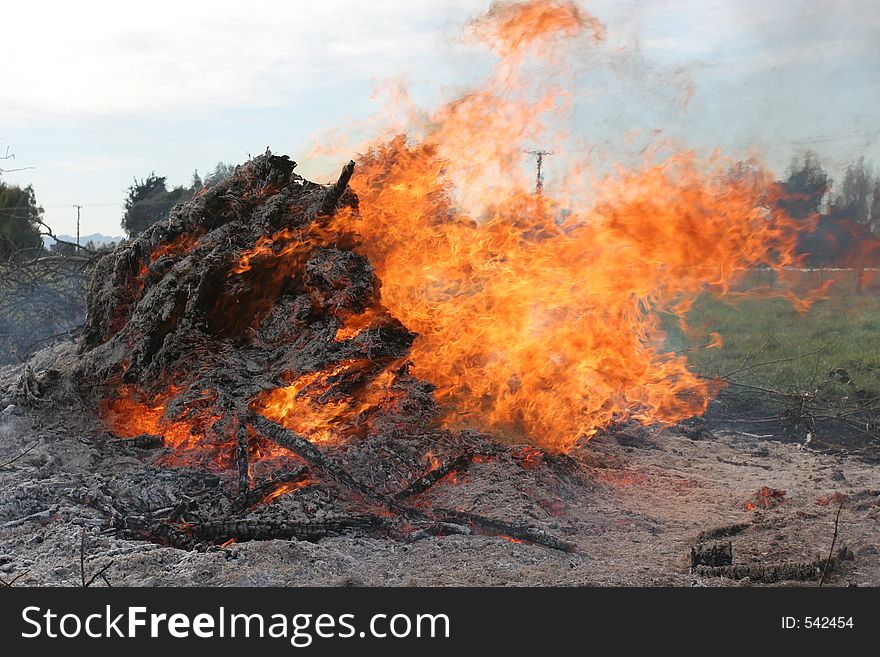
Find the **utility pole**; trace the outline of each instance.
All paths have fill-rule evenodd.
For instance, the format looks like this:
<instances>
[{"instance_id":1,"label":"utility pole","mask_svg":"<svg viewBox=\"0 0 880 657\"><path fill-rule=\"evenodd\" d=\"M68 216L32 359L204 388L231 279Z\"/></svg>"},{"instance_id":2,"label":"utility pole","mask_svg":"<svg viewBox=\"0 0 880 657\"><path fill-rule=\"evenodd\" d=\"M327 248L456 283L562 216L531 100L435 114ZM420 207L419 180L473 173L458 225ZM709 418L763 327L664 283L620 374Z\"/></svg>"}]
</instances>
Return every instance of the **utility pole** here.
<instances>
[{"instance_id":1,"label":"utility pole","mask_svg":"<svg viewBox=\"0 0 880 657\"><path fill-rule=\"evenodd\" d=\"M543 184L544 180L543 171L543 160L545 156L553 155L553 152L541 150L525 150L524 152L536 157L536 177L535 196L542 196L543 192Z\"/></svg>"},{"instance_id":2,"label":"utility pole","mask_svg":"<svg viewBox=\"0 0 880 657\"><path fill-rule=\"evenodd\" d=\"M74 204L76 205L72 205L77 209L77 218L76 241L77 247L80 247L80 218L81 210L83 206Z\"/></svg>"}]
</instances>

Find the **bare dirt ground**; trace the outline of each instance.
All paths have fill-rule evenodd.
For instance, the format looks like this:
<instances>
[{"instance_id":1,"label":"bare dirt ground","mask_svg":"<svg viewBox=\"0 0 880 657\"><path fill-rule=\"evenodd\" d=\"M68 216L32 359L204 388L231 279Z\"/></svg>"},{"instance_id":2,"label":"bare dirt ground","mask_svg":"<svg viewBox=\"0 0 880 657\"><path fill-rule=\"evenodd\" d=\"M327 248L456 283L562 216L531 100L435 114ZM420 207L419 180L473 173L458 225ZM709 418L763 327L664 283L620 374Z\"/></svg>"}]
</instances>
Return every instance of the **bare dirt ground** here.
<instances>
[{"instance_id":1,"label":"bare dirt ground","mask_svg":"<svg viewBox=\"0 0 880 657\"><path fill-rule=\"evenodd\" d=\"M730 431L629 427L601 435L565 457L506 445L491 459L476 461L456 478L447 478L420 496L420 505L458 509L535 525L578 545L569 553L494 536L472 535L428 536L412 542L373 534L336 536L314 542L291 540L252 541L182 550L119 534L108 521L108 507L124 497L151 506L177 502L182 482L195 488L227 485L225 479L156 465L154 452L109 446L99 424L48 405L0 407L0 465L26 453L0 469L0 578L17 586L81 586L81 549L87 580L105 569L92 585L137 586L245 585L268 586L626 585L723 586L767 585L752 578L736 579L692 574L690 551L696 543L716 541L732 543L734 565L764 566L790 562L814 562L828 556L841 499L836 549L847 548L826 577L825 586L880 586L880 469L863 455L821 453L798 445ZM326 490L310 486L279 497L254 513L275 518L313 516L324 513ZM0 392L20 375L21 368L0 370ZM819 573L811 580L783 581L775 585L817 585Z\"/></svg>"}]
</instances>

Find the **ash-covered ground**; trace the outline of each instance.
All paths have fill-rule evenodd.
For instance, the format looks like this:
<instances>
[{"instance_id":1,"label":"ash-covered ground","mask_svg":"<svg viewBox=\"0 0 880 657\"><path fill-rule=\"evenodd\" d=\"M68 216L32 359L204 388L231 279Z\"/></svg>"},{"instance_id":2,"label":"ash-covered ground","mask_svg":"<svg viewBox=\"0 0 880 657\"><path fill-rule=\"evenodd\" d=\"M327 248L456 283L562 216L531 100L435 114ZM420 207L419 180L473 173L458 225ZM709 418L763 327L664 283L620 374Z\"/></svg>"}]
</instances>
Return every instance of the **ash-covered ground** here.
<instances>
[{"instance_id":1,"label":"ash-covered ground","mask_svg":"<svg viewBox=\"0 0 880 657\"><path fill-rule=\"evenodd\" d=\"M394 533L356 529L318 540L257 540L179 549L119 529L125 518L178 508L183 522L210 499L215 514L234 502L234 475L162 465L161 451L115 446L94 415L52 402L21 404L7 399L25 368L0 369L0 398L7 397L0 421L0 471L0 578L16 586L53 585L131 586L250 585L264 586L631 585L717 586L770 585L817 585L834 536L836 515L840 511L833 561L825 576L824 585L880 585L880 471L866 452L821 453L796 443L721 430L700 423L670 428L623 427L600 435L567 455L550 455L529 447L476 441L485 454L409 501L423 509L444 508L535 526L576 545L571 553L474 531L469 534ZM251 508L240 517L278 521L349 517L364 510L348 497L336 494L335 483L317 479L302 487ZM426 436L416 437L370 437L346 447L346 463L364 463L362 478L383 453L391 464L406 450L423 450ZM698 544L732 544L732 567L741 567L737 576L718 577L708 568L692 570L691 550ZM73 352L69 345L38 354L30 363L37 375ZM373 470L371 485L399 486L392 471ZM798 579L777 579L787 564L800 565ZM445 433L436 453L461 447Z\"/></svg>"}]
</instances>

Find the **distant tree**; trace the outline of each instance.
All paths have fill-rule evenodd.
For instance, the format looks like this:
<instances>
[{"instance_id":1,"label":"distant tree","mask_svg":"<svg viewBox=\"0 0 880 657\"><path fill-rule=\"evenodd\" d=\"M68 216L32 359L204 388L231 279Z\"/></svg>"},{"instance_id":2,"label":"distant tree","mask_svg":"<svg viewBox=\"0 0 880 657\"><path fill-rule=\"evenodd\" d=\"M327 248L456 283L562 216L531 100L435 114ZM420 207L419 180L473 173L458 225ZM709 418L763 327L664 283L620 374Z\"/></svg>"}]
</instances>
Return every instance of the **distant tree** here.
<instances>
[{"instance_id":1,"label":"distant tree","mask_svg":"<svg viewBox=\"0 0 880 657\"><path fill-rule=\"evenodd\" d=\"M205 177L204 184L205 187L210 187L232 176L236 167L225 163L221 161L217 163L213 170Z\"/></svg>"},{"instance_id":2,"label":"distant tree","mask_svg":"<svg viewBox=\"0 0 880 657\"><path fill-rule=\"evenodd\" d=\"M871 227L880 217L872 216L874 197L877 192L878 181L874 178L873 167L865 161L863 157L851 164L846 169L839 193L835 195L832 205L835 212L848 217L851 221Z\"/></svg>"},{"instance_id":3,"label":"distant tree","mask_svg":"<svg viewBox=\"0 0 880 657\"><path fill-rule=\"evenodd\" d=\"M20 254L38 250L42 244L39 227L39 223L44 210L37 204L32 186L28 186L23 188L16 185L8 185L0 181L0 260L6 261Z\"/></svg>"},{"instance_id":4,"label":"distant tree","mask_svg":"<svg viewBox=\"0 0 880 657\"><path fill-rule=\"evenodd\" d=\"M167 217L170 211L176 204L188 200L192 195L192 189L188 189L181 186L168 190L165 177L156 176L153 171L147 178L140 181L135 180L133 184L128 190L128 194L124 204L125 212L121 224L123 229L131 236L136 236L158 221Z\"/></svg>"},{"instance_id":5,"label":"distant tree","mask_svg":"<svg viewBox=\"0 0 880 657\"><path fill-rule=\"evenodd\" d=\"M871 198L870 212L871 222L871 229L874 234L880 233L880 178L875 180Z\"/></svg>"},{"instance_id":6,"label":"distant tree","mask_svg":"<svg viewBox=\"0 0 880 657\"><path fill-rule=\"evenodd\" d=\"M807 151L800 156L796 156L792 159L786 180L780 183L781 189L779 204L791 217L798 219L807 219L814 216L819 210L826 194L831 187L832 181L822 167L816 154L811 151Z\"/></svg>"},{"instance_id":7,"label":"distant tree","mask_svg":"<svg viewBox=\"0 0 880 657\"><path fill-rule=\"evenodd\" d=\"M55 255L68 256L76 255L78 250L74 245L61 242L53 242L49 248L50 252Z\"/></svg>"},{"instance_id":8,"label":"distant tree","mask_svg":"<svg viewBox=\"0 0 880 657\"><path fill-rule=\"evenodd\" d=\"M191 187L187 188L180 186L168 190L166 177L156 175L154 171L145 179L139 181L135 179L133 185L128 189L124 207L125 211L121 224L123 229L131 236L136 236L158 221L167 217L171 209L177 204L191 199L193 195L203 189L214 185L231 176L235 170L235 166L219 162L203 179L198 170L193 171Z\"/></svg>"}]
</instances>

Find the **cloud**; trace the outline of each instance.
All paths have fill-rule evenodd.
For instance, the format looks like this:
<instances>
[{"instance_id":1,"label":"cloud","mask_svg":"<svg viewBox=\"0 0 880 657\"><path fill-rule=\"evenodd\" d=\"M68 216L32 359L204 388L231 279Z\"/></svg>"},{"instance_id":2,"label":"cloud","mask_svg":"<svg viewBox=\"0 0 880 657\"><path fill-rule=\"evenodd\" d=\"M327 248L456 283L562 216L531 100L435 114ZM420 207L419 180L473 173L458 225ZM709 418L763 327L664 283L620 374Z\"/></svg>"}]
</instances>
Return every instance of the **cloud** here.
<instances>
[{"instance_id":1,"label":"cloud","mask_svg":"<svg viewBox=\"0 0 880 657\"><path fill-rule=\"evenodd\" d=\"M404 3L382 0L366 3L353 0L334 0L316 3L252 1L178 2L160 0L146 4L107 2L52 3L50 12L43 2L15 3L4 9L4 24L17 27L4 33L4 50L11 61L0 70L0 120L21 122L29 113L34 120L50 115L112 115L216 107L270 107L282 105L328 83L392 73L434 55L438 25L449 12L479 7L483 2L459 0L441 3Z\"/></svg>"}]
</instances>

